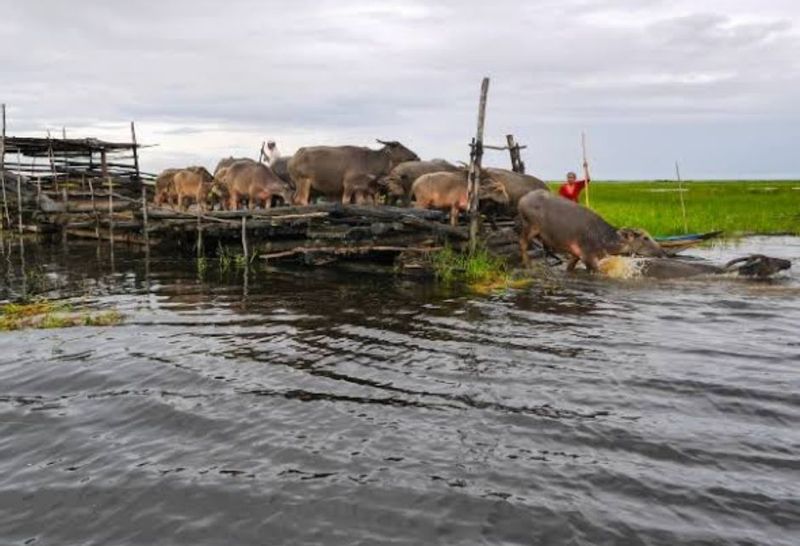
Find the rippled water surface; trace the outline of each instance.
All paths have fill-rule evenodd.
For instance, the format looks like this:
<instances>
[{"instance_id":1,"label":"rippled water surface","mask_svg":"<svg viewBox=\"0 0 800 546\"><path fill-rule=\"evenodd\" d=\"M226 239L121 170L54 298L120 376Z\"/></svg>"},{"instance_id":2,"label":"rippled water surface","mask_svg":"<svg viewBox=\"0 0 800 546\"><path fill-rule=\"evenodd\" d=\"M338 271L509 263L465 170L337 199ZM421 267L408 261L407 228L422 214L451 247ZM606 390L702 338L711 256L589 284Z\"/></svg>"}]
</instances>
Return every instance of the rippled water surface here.
<instances>
[{"instance_id":1,"label":"rippled water surface","mask_svg":"<svg viewBox=\"0 0 800 546\"><path fill-rule=\"evenodd\" d=\"M675 282L612 281L573 276L487 297L422 281L329 270L285 269L258 272L245 286L239 273L221 275L212 260L202 276L191 261L117 246L114 251L88 243L25 245L26 276L21 276L18 243L5 240L0 298L10 298L25 285L91 308L117 307L126 317L121 326L0 333L0 544L43 544L798 544L800 523L800 238L754 238L692 252L718 262L754 251L794 259L794 271L772 282L709 279Z\"/></svg>"}]
</instances>

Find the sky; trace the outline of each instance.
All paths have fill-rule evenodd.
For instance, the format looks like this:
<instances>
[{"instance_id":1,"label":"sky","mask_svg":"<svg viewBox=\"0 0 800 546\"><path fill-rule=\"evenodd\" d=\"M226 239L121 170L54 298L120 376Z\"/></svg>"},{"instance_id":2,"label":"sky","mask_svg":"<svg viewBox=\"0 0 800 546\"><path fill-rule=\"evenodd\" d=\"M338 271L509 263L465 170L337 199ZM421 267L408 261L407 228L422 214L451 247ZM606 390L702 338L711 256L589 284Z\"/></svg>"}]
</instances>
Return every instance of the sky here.
<instances>
[{"instance_id":1,"label":"sky","mask_svg":"<svg viewBox=\"0 0 800 546\"><path fill-rule=\"evenodd\" d=\"M44 136L47 131L126 142L130 137L129 122L135 120L139 142L158 145L142 151L142 168L153 173L170 166L201 164L211 168L221 156L256 156L262 141L273 138L284 155L304 145L341 144L376 146L375 138L399 140L423 158L468 159L468 143L475 133L481 77L491 77L486 123L486 143L502 144L509 132L528 147L522 154L529 172L548 179L561 179L567 171L581 169L580 131L586 131L590 168L595 179L673 179L677 160L684 178L799 178L800 169L800 3L796 0L624 0L492 1L337 1L162 0L150 2L0 0L0 102L7 103L9 135ZM508 167L507 154L487 151L486 163Z\"/></svg>"}]
</instances>

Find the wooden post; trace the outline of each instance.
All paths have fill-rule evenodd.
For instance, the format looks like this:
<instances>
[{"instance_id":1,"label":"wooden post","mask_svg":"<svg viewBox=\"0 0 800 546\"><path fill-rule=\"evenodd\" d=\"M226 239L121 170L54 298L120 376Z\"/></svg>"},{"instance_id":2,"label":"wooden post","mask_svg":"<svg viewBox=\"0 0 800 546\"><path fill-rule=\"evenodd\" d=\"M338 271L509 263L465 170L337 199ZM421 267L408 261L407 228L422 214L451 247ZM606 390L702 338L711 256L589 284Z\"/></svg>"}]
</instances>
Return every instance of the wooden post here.
<instances>
[{"instance_id":1,"label":"wooden post","mask_svg":"<svg viewBox=\"0 0 800 546\"><path fill-rule=\"evenodd\" d=\"M109 229L109 238L113 246L113 229L114 225L113 218L113 179L108 175L107 158L106 149L101 149L101 170L103 178L107 181L109 195L108 196Z\"/></svg>"},{"instance_id":2,"label":"wooden post","mask_svg":"<svg viewBox=\"0 0 800 546\"><path fill-rule=\"evenodd\" d=\"M470 220L469 233L469 252L473 254L477 247L477 243L479 222L479 212L478 207L479 195L479 186L483 148L483 140L486 104L490 80L485 76L482 81L479 107L477 129L476 136L472 143L471 156L468 178L469 216Z\"/></svg>"},{"instance_id":3,"label":"wooden post","mask_svg":"<svg viewBox=\"0 0 800 546\"><path fill-rule=\"evenodd\" d=\"M242 220L241 237L244 257L246 263L249 263L249 255L247 239L246 226L246 216L242 216Z\"/></svg>"},{"instance_id":4,"label":"wooden post","mask_svg":"<svg viewBox=\"0 0 800 546\"><path fill-rule=\"evenodd\" d=\"M2 136L0 139L0 182L2 185L2 190L3 206L5 218L5 225L10 227L10 219L7 200L5 173L5 157L6 151L5 147L6 131L6 105L2 103ZM4 222L0 221L0 231L2 228Z\"/></svg>"},{"instance_id":5,"label":"wooden post","mask_svg":"<svg viewBox=\"0 0 800 546\"><path fill-rule=\"evenodd\" d=\"M198 259L202 256L203 244L201 216L200 204L198 202L197 207L197 214L196 229L197 233L196 246L196 253Z\"/></svg>"},{"instance_id":6,"label":"wooden post","mask_svg":"<svg viewBox=\"0 0 800 546\"><path fill-rule=\"evenodd\" d=\"M676 175L678 184L678 188L680 199L684 229L684 234L688 233L688 224L685 205L682 186L682 181L680 173L678 161L675 162Z\"/></svg>"},{"instance_id":7,"label":"wooden post","mask_svg":"<svg viewBox=\"0 0 800 546\"><path fill-rule=\"evenodd\" d=\"M525 166L523 161L522 161L520 152L521 148L515 140L513 135L509 134L506 137L513 171L521 174L525 174Z\"/></svg>"},{"instance_id":8,"label":"wooden post","mask_svg":"<svg viewBox=\"0 0 800 546\"><path fill-rule=\"evenodd\" d=\"M100 239L99 228L99 214L96 206L95 195L93 187L92 179L90 178L88 182L90 191L92 209L95 221L95 231L96 239L98 240Z\"/></svg>"},{"instance_id":9,"label":"wooden post","mask_svg":"<svg viewBox=\"0 0 800 546\"><path fill-rule=\"evenodd\" d=\"M130 125L131 126L131 130L133 149L133 154L134 164L136 176L136 183L141 181L140 174L138 154L138 148L135 130L135 126L133 120Z\"/></svg>"},{"instance_id":10,"label":"wooden post","mask_svg":"<svg viewBox=\"0 0 800 546\"><path fill-rule=\"evenodd\" d=\"M143 233L146 246L149 246L148 216L147 194L146 187L143 183L141 186L141 190L143 225Z\"/></svg>"},{"instance_id":11,"label":"wooden post","mask_svg":"<svg viewBox=\"0 0 800 546\"><path fill-rule=\"evenodd\" d=\"M265 149L264 151L265 145L266 143L262 141L262 144L259 153L259 162L263 162L263 160L266 156Z\"/></svg>"},{"instance_id":12,"label":"wooden post","mask_svg":"<svg viewBox=\"0 0 800 546\"><path fill-rule=\"evenodd\" d=\"M69 212L69 208L68 191L66 183L62 188L62 199L64 206L64 210L65 214ZM65 243L67 242L67 229L62 227L62 242Z\"/></svg>"},{"instance_id":13,"label":"wooden post","mask_svg":"<svg viewBox=\"0 0 800 546\"><path fill-rule=\"evenodd\" d=\"M18 217L18 231L21 235L23 233L22 210L22 203L21 180L21 175L18 171L17 176L17 195Z\"/></svg>"},{"instance_id":14,"label":"wooden post","mask_svg":"<svg viewBox=\"0 0 800 546\"><path fill-rule=\"evenodd\" d=\"M589 173L587 156L586 149L586 141L585 132L582 131L581 136L582 147L583 163L584 179L586 182L585 190L586 202L586 206L590 208L590 192Z\"/></svg>"}]
</instances>

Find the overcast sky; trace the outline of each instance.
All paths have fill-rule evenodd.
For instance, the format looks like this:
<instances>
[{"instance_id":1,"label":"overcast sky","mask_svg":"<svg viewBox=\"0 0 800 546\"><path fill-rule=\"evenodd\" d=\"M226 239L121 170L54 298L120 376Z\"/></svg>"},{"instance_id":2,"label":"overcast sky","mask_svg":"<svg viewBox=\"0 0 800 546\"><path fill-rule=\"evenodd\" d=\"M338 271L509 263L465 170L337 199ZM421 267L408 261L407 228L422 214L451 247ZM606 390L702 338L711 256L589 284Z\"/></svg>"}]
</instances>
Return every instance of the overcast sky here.
<instances>
[{"instance_id":1,"label":"overcast sky","mask_svg":"<svg viewBox=\"0 0 800 546\"><path fill-rule=\"evenodd\" d=\"M149 2L2 0L0 31L0 101L8 104L9 134L40 135L66 127L69 135L128 140L128 122L135 119L140 142L160 144L142 153L146 170L197 163L211 167L222 155L255 155L263 139L274 138L284 154L313 143L374 145L374 138L399 140L425 158L467 159L469 139L474 135L480 78L491 76L486 130L488 142L501 143L508 132L530 147L524 152L529 171L552 180L580 167L580 130L587 131L591 166L596 178L671 178L678 159L685 178L798 177L800 173L800 5L797 0L611 0L383 2L332 1L164 0ZM490 151L489 163L507 165L507 156Z\"/></svg>"}]
</instances>

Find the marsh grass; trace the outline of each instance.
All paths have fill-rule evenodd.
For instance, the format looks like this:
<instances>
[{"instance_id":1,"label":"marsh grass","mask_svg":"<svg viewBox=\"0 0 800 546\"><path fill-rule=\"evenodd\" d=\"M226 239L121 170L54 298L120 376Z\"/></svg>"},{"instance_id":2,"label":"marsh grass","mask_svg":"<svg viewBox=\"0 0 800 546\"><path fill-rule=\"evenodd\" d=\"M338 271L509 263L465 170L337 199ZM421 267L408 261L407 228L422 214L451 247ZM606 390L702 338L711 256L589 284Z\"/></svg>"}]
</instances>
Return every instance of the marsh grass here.
<instances>
[{"instance_id":1,"label":"marsh grass","mask_svg":"<svg viewBox=\"0 0 800 546\"><path fill-rule=\"evenodd\" d=\"M487 294L500 290L510 288L518 288L528 284L530 279L516 278L505 260L492 255L484 248L479 248L472 254L458 251L448 246L431 255L432 265L436 278L441 282L447 284L458 282L463 283L472 291L483 294Z\"/></svg>"},{"instance_id":2,"label":"marsh grass","mask_svg":"<svg viewBox=\"0 0 800 546\"><path fill-rule=\"evenodd\" d=\"M28 328L39 328L43 329L62 328L78 326L108 326L118 324L123 319L122 314L115 310L98 312L80 311L73 310L71 305L60 302L54 302L46 300L38 300L33 302L23 303L9 303L0 307L0 331L10 331Z\"/></svg>"},{"instance_id":3,"label":"marsh grass","mask_svg":"<svg viewBox=\"0 0 800 546\"><path fill-rule=\"evenodd\" d=\"M233 252L227 247L220 244L217 251L217 260L220 273L225 274L235 271L242 271L250 266L253 262L249 263L243 253L239 252Z\"/></svg>"},{"instance_id":4,"label":"marsh grass","mask_svg":"<svg viewBox=\"0 0 800 546\"><path fill-rule=\"evenodd\" d=\"M682 184L689 234L721 230L728 236L751 234L800 234L800 181L687 181ZM591 207L613 225L620 226L641 227L655 236L666 236L684 234L684 229L678 184L670 181L652 182L615 182L597 181L591 185ZM557 188L560 184L552 184L550 188Z\"/></svg>"}]
</instances>

